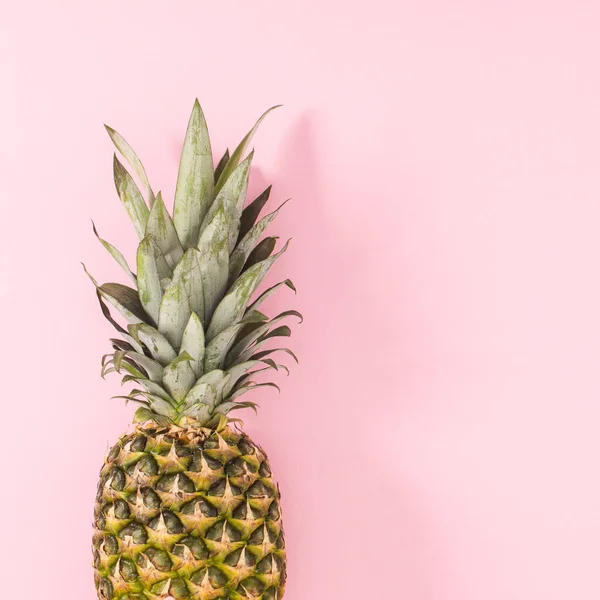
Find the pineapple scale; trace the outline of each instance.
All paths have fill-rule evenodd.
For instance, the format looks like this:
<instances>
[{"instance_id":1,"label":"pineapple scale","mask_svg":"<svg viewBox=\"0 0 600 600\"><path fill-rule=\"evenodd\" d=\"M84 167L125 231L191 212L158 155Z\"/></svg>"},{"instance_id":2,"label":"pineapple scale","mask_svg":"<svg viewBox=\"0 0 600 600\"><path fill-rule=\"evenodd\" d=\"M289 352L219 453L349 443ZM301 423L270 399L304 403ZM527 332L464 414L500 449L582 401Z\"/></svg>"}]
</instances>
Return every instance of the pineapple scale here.
<instances>
[{"instance_id":1,"label":"pineapple scale","mask_svg":"<svg viewBox=\"0 0 600 600\"><path fill-rule=\"evenodd\" d=\"M286 575L286 557L278 487L273 480L267 456L245 433L237 432L227 425L218 430L193 426L160 426L155 423L139 424L121 437L108 453L101 471L94 513L94 574L99 597L104 600L208 600L217 599L240 600L278 600L283 597Z\"/></svg>"}]
</instances>

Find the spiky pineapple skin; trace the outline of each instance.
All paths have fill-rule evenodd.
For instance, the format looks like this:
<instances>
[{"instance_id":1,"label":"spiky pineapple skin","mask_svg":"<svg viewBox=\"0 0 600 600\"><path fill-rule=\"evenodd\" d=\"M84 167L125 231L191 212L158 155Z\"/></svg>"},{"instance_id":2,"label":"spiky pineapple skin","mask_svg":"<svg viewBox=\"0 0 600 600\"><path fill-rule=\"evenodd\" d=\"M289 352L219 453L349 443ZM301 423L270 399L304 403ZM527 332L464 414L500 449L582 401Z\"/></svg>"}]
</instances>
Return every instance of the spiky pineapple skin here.
<instances>
[{"instance_id":1,"label":"spiky pineapple skin","mask_svg":"<svg viewBox=\"0 0 600 600\"><path fill-rule=\"evenodd\" d=\"M283 598L286 576L286 558L281 516L279 488L273 480L266 453L245 434L227 425L218 430L194 426L158 425L154 423L139 424L121 437L108 453L101 471L94 513L93 553L96 589L101 600L179 600L246 599L277 600Z\"/></svg>"}]
</instances>

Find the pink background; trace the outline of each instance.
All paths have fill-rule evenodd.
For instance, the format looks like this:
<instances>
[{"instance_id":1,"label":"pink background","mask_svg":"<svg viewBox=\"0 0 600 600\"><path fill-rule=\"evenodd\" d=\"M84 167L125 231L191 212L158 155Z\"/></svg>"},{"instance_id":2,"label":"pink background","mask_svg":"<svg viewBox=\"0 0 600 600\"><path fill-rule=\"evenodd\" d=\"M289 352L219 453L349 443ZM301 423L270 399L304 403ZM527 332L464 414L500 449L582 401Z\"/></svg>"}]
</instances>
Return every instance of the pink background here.
<instances>
[{"instance_id":1,"label":"pink background","mask_svg":"<svg viewBox=\"0 0 600 600\"><path fill-rule=\"evenodd\" d=\"M101 125L105 121L124 134L142 157L154 186L172 199L181 142L195 95L202 101L217 152L237 142L264 108L282 102L258 133L252 192L273 181L275 202L294 197L274 226L278 235L295 239L273 278L291 275L300 294L282 293L270 311L293 306L306 314L291 341L302 361L277 393L260 394L261 417L246 416L247 430L268 450L283 490L290 565L288 599L535 600L594 599L600 597L600 236L600 6L593 1L335 1L109 2L15 2L4 5L0 22L2 143L0 147L3 448L1 486L3 598L95 599L90 562L90 525L97 473L107 446L126 428L134 409L109 398L120 391L117 380L101 381L99 360L112 329L102 318L80 260L101 280L118 277L118 269L93 237L89 218L93 217L101 234L132 255L134 237L111 180L112 146Z\"/></svg>"}]
</instances>

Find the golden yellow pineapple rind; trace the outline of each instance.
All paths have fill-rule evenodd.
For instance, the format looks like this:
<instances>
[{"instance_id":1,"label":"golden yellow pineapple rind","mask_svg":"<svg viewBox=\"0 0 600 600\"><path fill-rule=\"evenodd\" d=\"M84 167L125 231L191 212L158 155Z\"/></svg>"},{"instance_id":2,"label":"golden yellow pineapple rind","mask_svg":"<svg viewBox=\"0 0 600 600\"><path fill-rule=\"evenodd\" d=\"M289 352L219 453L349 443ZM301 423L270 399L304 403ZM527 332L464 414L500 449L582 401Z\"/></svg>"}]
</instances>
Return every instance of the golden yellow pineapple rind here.
<instances>
[{"instance_id":1,"label":"golden yellow pineapple rind","mask_svg":"<svg viewBox=\"0 0 600 600\"><path fill-rule=\"evenodd\" d=\"M135 427L118 441L108 454L101 472L94 514L94 564L96 587L102 600L130 600L164 598L203 600L214 598L257 598L275 600L283 597L286 573L286 559L278 486L274 483L266 454L249 437L226 426L219 430L195 427L162 426L146 423Z\"/></svg>"}]
</instances>

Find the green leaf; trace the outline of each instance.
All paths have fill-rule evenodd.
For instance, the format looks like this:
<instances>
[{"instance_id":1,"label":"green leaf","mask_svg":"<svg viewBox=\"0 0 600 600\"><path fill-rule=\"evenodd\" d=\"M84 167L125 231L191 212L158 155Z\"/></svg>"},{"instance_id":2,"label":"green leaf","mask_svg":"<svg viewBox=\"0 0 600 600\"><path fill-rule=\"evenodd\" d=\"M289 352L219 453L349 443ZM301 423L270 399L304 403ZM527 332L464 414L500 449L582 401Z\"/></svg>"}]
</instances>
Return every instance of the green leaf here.
<instances>
[{"instance_id":1,"label":"green leaf","mask_svg":"<svg viewBox=\"0 0 600 600\"><path fill-rule=\"evenodd\" d=\"M296 289L294 285L290 279L287 279L281 282L280 282L264 291L248 308L248 311L252 310L256 310L264 301L282 286L284 285L291 289L296 293Z\"/></svg>"},{"instance_id":2,"label":"green leaf","mask_svg":"<svg viewBox=\"0 0 600 600\"><path fill-rule=\"evenodd\" d=\"M256 414L257 412L258 404L251 402L226 402L221 404L215 409L215 413L226 414L234 410L246 408L252 408Z\"/></svg>"},{"instance_id":3,"label":"green leaf","mask_svg":"<svg viewBox=\"0 0 600 600\"><path fill-rule=\"evenodd\" d=\"M173 361L165 367L163 374L162 380L165 387L169 393L177 402L181 402L197 380L190 364L191 357L187 352L183 352Z\"/></svg>"},{"instance_id":4,"label":"green leaf","mask_svg":"<svg viewBox=\"0 0 600 600\"><path fill-rule=\"evenodd\" d=\"M240 323L229 327L213 338L207 346L204 361L204 371L207 372L215 369L219 369L223 368L226 356L229 349L233 343L237 334L242 326Z\"/></svg>"},{"instance_id":5,"label":"green leaf","mask_svg":"<svg viewBox=\"0 0 600 600\"><path fill-rule=\"evenodd\" d=\"M288 199L274 211L266 216L250 229L250 230L238 244L231 256L229 270L229 281L232 282L237 278L242 271L247 259L265 230L275 218L281 209L288 201Z\"/></svg>"},{"instance_id":6,"label":"green leaf","mask_svg":"<svg viewBox=\"0 0 600 600\"><path fill-rule=\"evenodd\" d=\"M182 278L178 278L173 280L165 292L162 299L159 311L158 327L160 331L164 333L170 344L175 348L180 348L183 331L192 312L189 303Z\"/></svg>"},{"instance_id":7,"label":"green leaf","mask_svg":"<svg viewBox=\"0 0 600 600\"><path fill-rule=\"evenodd\" d=\"M227 383L223 388L223 396L224 398L228 397L232 390L235 385L240 378L247 373L255 366L261 362L257 360L253 360L251 361L247 361L236 365L231 368L228 368L227 371L229 373L230 377Z\"/></svg>"},{"instance_id":8,"label":"green leaf","mask_svg":"<svg viewBox=\"0 0 600 600\"><path fill-rule=\"evenodd\" d=\"M223 399L223 390L230 378L230 374L224 371L215 369L215 370L205 373L197 382L186 396L183 402L183 406L186 407L198 401L198 394L205 394L205 386L209 386L214 392L214 397L211 396L213 403L209 406L213 407ZM202 402L207 403L206 398Z\"/></svg>"},{"instance_id":9,"label":"green leaf","mask_svg":"<svg viewBox=\"0 0 600 600\"><path fill-rule=\"evenodd\" d=\"M145 378L145 375L132 360L128 358L124 358L121 365L121 369L125 370L129 374L122 377L122 384L126 382L129 378L133 378L137 381Z\"/></svg>"},{"instance_id":10,"label":"green leaf","mask_svg":"<svg viewBox=\"0 0 600 600\"><path fill-rule=\"evenodd\" d=\"M285 365L278 363L271 359L263 359L258 362L268 365L260 369L257 369L248 374L250 377L255 374L269 370L274 370L278 371L281 369L283 369L289 377L290 373L288 367Z\"/></svg>"},{"instance_id":11,"label":"green leaf","mask_svg":"<svg viewBox=\"0 0 600 600\"><path fill-rule=\"evenodd\" d=\"M215 388L207 382L198 382L193 386L184 399L182 405L184 410L197 404L205 404L211 408L215 406L217 396Z\"/></svg>"},{"instance_id":12,"label":"green leaf","mask_svg":"<svg viewBox=\"0 0 600 600\"><path fill-rule=\"evenodd\" d=\"M130 345L136 352L144 352L141 344L132 337L129 334L122 326L113 319L111 313L97 288L96 292L102 312L105 317L123 337L126 343ZM117 341L111 338L111 342L115 343ZM120 350L124 348L116 348Z\"/></svg>"},{"instance_id":13,"label":"green leaf","mask_svg":"<svg viewBox=\"0 0 600 600\"><path fill-rule=\"evenodd\" d=\"M162 382L163 366L157 361L137 352L131 351L126 351L124 355L132 360L147 373L148 378L152 381L157 382Z\"/></svg>"},{"instance_id":14,"label":"green leaf","mask_svg":"<svg viewBox=\"0 0 600 600\"><path fill-rule=\"evenodd\" d=\"M260 341L264 341L264 340L273 338L274 337L291 337L291 330L288 326L284 325L274 329L263 336L262 336Z\"/></svg>"},{"instance_id":15,"label":"green leaf","mask_svg":"<svg viewBox=\"0 0 600 600\"><path fill-rule=\"evenodd\" d=\"M134 351L136 350L134 346L129 342L116 338L110 338L110 342L115 350Z\"/></svg>"},{"instance_id":16,"label":"green leaf","mask_svg":"<svg viewBox=\"0 0 600 600\"><path fill-rule=\"evenodd\" d=\"M209 420L217 403L217 393L213 386L207 383L197 383L190 391L186 397L183 405L184 409L181 414L194 418L203 423Z\"/></svg>"},{"instance_id":17,"label":"green leaf","mask_svg":"<svg viewBox=\"0 0 600 600\"><path fill-rule=\"evenodd\" d=\"M210 371L223 368L227 354L240 330L245 324L253 322L262 322L267 318L256 310L238 323L232 325L214 337L207 345L204 360L204 372L208 373Z\"/></svg>"},{"instance_id":18,"label":"green leaf","mask_svg":"<svg viewBox=\"0 0 600 600\"><path fill-rule=\"evenodd\" d=\"M122 360L125 353L124 351L116 351L111 355L107 355L103 358L104 366L108 366L108 365L112 364L117 372L119 373ZM108 358L105 362L104 359L108 357Z\"/></svg>"},{"instance_id":19,"label":"green leaf","mask_svg":"<svg viewBox=\"0 0 600 600\"><path fill-rule=\"evenodd\" d=\"M257 340L264 339L264 337L275 324L288 317L297 316L302 323L302 315L298 312L294 310L289 310L281 313L266 323L249 331L246 335L237 341L228 354L226 364L230 365L239 361L239 357Z\"/></svg>"},{"instance_id":20,"label":"green leaf","mask_svg":"<svg viewBox=\"0 0 600 600\"><path fill-rule=\"evenodd\" d=\"M140 243L137 250L138 292L140 301L144 309L152 319L154 324L158 323L159 310L163 294L163 287L161 282L165 279L164 275L167 273L172 274L170 268L167 263L158 246L151 235L147 235Z\"/></svg>"},{"instance_id":21,"label":"green leaf","mask_svg":"<svg viewBox=\"0 0 600 600\"><path fill-rule=\"evenodd\" d=\"M117 370L114 366L112 360L110 360L106 362L106 363L101 369L101 376L104 380L105 379L107 375L114 372L119 373L120 373L120 370ZM139 375L143 376L143 373Z\"/></svg>"},{"instance_id":22,"label":"green leaf","mask_svg":"<svg viewBox=\"0 0 600 600\"><path fill-rule=\"evenodd\" d=\"M228 357L228 364L231 366L235 364L239 364L251 360L260 360L272 353L279 351L287 352L297 363L298 360L294 353L290 350L286 348L279 348L264 350L260 350L271 340L267 339L262 339L249 346L234 358ZM235 348L238 348L237 343Z\"/></svg>"},{"instance_id":23,"label":"green leaf","mask_svg":"<svg viewBox=\"0 0 600 600\"><path fill-rule=\"evenodd\" d=\"M247 385L241 388L232 394L229 398L230 402L237 398L249 391L251 391L260 387L272 387L276 389L281 392L280 388L275 384L271 382Z\"/></svg>"},{"instance_id":24,"label":"green leaf","mask_svg":"<svg viewBox=\"0 0 600 600\"><path fill-rule=\"evenodd\" d=\"M124 285L117 283L106 283L97 288L104 299L114 306L125 317L128 322L133 324L147 321L148 318L141 304L136 290Z\"/></svg>"},{"instance_id":25,"label":"green leaf","mask_svg":"<svg viewBox=\"0 0 600 600\"><path fill-rule=\"evenodd\" d=\"M226 149L224 154L215 168L214 177L215 185L218 180L222 172L230 157L229 153L229 149Z\"/></svg>"},{"instance_id":26,"label":"green leaf","mask_svg":"<svg viewBox=\"0 0 600 600\"><path fill-rule=\"evenodd\" d=\"M165 399L150 393L143 392L143 394L147 400L152 411L160 415L173 419L176 417L176 412L173 406Z\"/></svg>"},{"instance_id":27,"label":"green leaf","mask_svg":"<svg viewBox=\"0 0 600 600\"><path fill-rule=\"evenodd\" d=\"M151 326L146 324L138 324L136 325L131 325L127 328L133 339L143 344L151 354L152 358L164 366L168 364L176 358L177 354L165 336L157 330Z\"/></svg>"},{"instance_id":28,"label":"green leaf","mask_svg":"<svg viewBox=\"0 0 600 600\"><path fill-rule=\"evenodd\" d=\"M275 248L278 237L274 236L270 237L267 237L260 242L251 252L245 262L242 272L248 269L255 264L264 260L270 256Z\"/></svg>"},{"instance_id":29,"label":"green leaf","mask_svg":"<svg viewBox=\"0 0 600 600\"><path fill-rule=\"evenodd\" d=\"M99 295L119 310L129 323L137 323L144 322L147 318L136 291L124 285L116 283L107 283L100 286L95 279L87 270L84 264L83 266L84 270L96 288ZM108 309L104 310L106 308L101 301L102 310L104 314L120 331L124 331L110 316Z\"/></svg>"},{"instance_id":30,"label":"green leaf","mask_svg":"<svg viewBox=\"0 0 600 600\"><path fill-rule=\"evenodd\" d=\"M269 112L270 112L281 105L277 105L267 110L258 120L254 126L242 140L233 153L222 172L217 182L216 187L217 192L221 189L242 160L242 158L246 151L251 140L259 126Z\"/></svg>"},{"instance_id":31,"label":"green leaf","mask_svg":"<svg viewBox=\"0 0 600 600\"><path fill-rule=\"evenodd\" d=\"M131 336L125 331L121 333L125 341L133 348L133 351L144 354L144 349L142 345ZM137 325L128 325L128 327L133 327Z\"/></svg>"},{"instance_id":32,"label":"green leaf","mask_svg":"<svg viewBox=\"0 0 600 600\"><path fill-rule=\"evenodd\" d=\"M217 335L231 325L239 321L243 316L251 296L275 262L288 248L289 240L279 253L255 265L248 270L236 280L231 289L224 297L216 308L207 331L206 337L209 342Z\"/></svg>"},{"instance_id":33,"label":"green leaf","mask_svg":"<svg viewBox=\"0 0 600 600\"><path fill-rule=\"evenodd\" d=\"M111 399L124 399L126 403L132 402L140 404L145 406L149 406L149 402L145 400L141 400L136 396L141 392L138 390L134 390L128 395L120 395L112 396Z\"/></svg>"},{"instance_id":34,"label":"green leaf","mask_svg":"<svg viewBox=\"0 0 600 600\"><path fill-rule=\"evenodd\" d=\"M204 304L203 281L200 266L200 252L195 248L190 248L184 255L178 266L177 272L177 276L182 278L184 286L188 299L191 311L199 315L204 314Z\"/></svg>"},{"instance_id":35,"label":"green leaf","mask_svg":"<svg viewBox=\"0 0 600 600\"><path fill-rule=\"evenodd\" d=\"M232 252L238 237L240 218L245 200L248 183L249 179L250 167L253 156L252 152L237 168L217 195L206 216L201 228L201 232L203 232L206 224L210 223L215 213L222 207L229 217L227 221L228 233L228 252Z\"/></svg>"},{"instance_id":36,"label":"green leaf","mask_svg":"<svg viewBox=\"0 0 600 600\"><path fill-rule=\"evenodd\" d=\"M149 206L152 206L155 198L149 182L147 176L145 169L140 160L132 148L122 136L116 131L107 125L104 125L109 135L115 146L132 167L137 176L142 184L148 201Z\"/></svg>"},{"instance_id":37,"label":"green leaf","mask_svg":"<svg viewBox=\"0 0 600 600\"><path fill-rule=\"evenodd\" d=\"M150 212L146 228L146 233L151 235L155 241L170 268L174 269L181 259L184 252L172 220L165 206L161 192L159 192L155 202Z\"/></svg>"},{"instance_id":38,"label":"green leaf","mask_svg":"<svg viewBox=\"0 0 600 600\"><path fill-rule=\"evenodd\" d=\"M156 422L160 425L168 425L171 421L167 418L157 414L145 407L139 407L134 414L133 423L139 423L147 421L152 420Z\"/></svg>"},{"instance_id":39,"label":"green leaf","mask_svg":"<svg viewBox=\"0 0 600 600\"><path fill-rule=\"evenodd\" d=\"M286 348L276 348L272 349L266 350L258 352L252 355L249 360L261 360L265 357L276 352L282 352L286 353L292 357L297 364L299 362L296 356L290 349Z\"/></svg>"},{"instance_id":40,"label":"green leaf","mask_svg":"<svg viewBox=\"0 0 600 600\"><path fill-rule=\"evenodd\" d=\"M96 294L103 314L106 319L112 324L115 329L125 337L127 332L112 316L108 307L104 301L98 289L96 287ZM95 282L95 280L91 279Z\"/></svg>"},{"instance_id":41,"label":"green leaf","mask_svg":"<svg viewBox=\"0 0 600 600\"><path fill-rule=\"evenodd\" d=\"M213 160L208 130L204 116L198 100L196 100L190 117L182 151L176 187L174 206L174 224L183 248L187 249L196 245L199 235L200 225L213 199L214 185Z\"/></svg>"},{"instance_id":42,"label":"green leaf","mask_svg":"<svg viewBox=\"0 0 600 600\"><path fill-rule=\"evenodd\" d=\"M104 380L105 378L105 376L113 372L116 372L116 369L114 367L110 367L110 369L108 363L106 366L101 369L101 376Z\"/></svg>"},{"instance_id":43,"label":"green leaf","mask_svg":"<svg viewBox=\"0 0 600 600\"><path fill-rule=\"evenodd\" d=\"M258 197L244 208L240 220L240 230L238 239L241 240L250 230L257 220L262 209L268 200L271 192L272 187L270 184Z\"/></svg>"},{"instance_id":44,"label":"green leaf","mask_svg":"<svg viewBox=\"0 0 600 600\"><path fill-rule=\"evenodd\" d=\"M192 312L203 315L204 309L204 299L198 252L195 248L190 248L186 252L174 272L172 281L165 291L161 303L159 313L159 330L163 332L175 349L180 347L184 329L188 322Z\"/></svg>"},{"instance_id":45,"label":"green leaf","mask_svg":"<svg viewBox=\"0 0 600 600\"><path fill-rule=\"evenodd\" d=\"M128 357L125 356L121 358L120 370L121 369L125 370L130 375L134 377L144 377L145 375L136 363Z\"/></svg>"},{"instance_id":46,"label":"green leaf","mask_svg":"<svg viewBox=\"0 0 600 600\"><path fill-rule=\"evenodd\" d=\"M92 220L93 231L97 238L103 246L111 255L116 261L131 280L136 284L136 277L130 269L126 260L120 251L114 246L105 240L100 237L95 226Z\"/></svg>"},{"instance_id":47,"label":"green leaf","mask_svg":"<svg viewBox=\"0 0 600 600\"><path fill-rule=\"evenodd\" d=\"M124 340L119 340L112 338L109 340L112 342L114 350L121 350L137 352L143 354L144 350L141 344L129 335L124 328L121 334ZM128 325L128 327L135 327L135 325Z\"/></svg>"},{"instance_id":48,"label":"green leaf","mask_svg":"<svg viewBox=\"0 0 600 600\"><path fill-rule=\"evenodd\" d=\"M268 322L268 318L265 314L263 322L259 322L255 321L250 323L245 324L240 331L236 339L235 344L237 345L238 342ZM253 311L246 314L252 314L256 313L263 314L258 311Z\"/></svg>"},{"instance_id":49,"label":"green leaf","mask_svg":"<svg viewBox=\"0 0 600 600\"><path fill-rule=\"evenodd\" d=\"M152 394L161 398L173 405L175 404L175 400L169 395L162 385L162 382L158 383L146 378L142 377L137 377L129 375L123 378L123 384L127 381L135 381L144 387L148 393Z\"/></svg>"},{"instance_id":50,"label":"green leaf","mask_svg":"<svg viewBox=\"0 0 600 600\"><path fill-rule=\"evenodd\" d=\"M196 313L192 312L189 320L184 330L181 345L181 351L189 354L191 358L190 365L198 379L203 373L203 362L205 351L204 331L200 320Z\"/></svg>"},{"instance_id":51,"label":"green leaf","mask_svg":"<svg viewBox=\"0 0 600 600\"><path fill-rule=\"evenodd\" d=\"M149 213L148 208L137 186L131 176L119 161L115 153L114 160L114 178L117 191L122 202L135 228L137 235L140 240L145 236L145 231Z\"/></svg>"},{"instance_id":52,"label":"green leaf","mask_svg":"<svg viewBox=\"0 0 600 600\"><path fill-rule=\"evenodd\" d=\"M202 313L198 313L201 317L202 322L205 326L210 320L216 306L226 292L229 267L228 232L230 216L226 213L225 208L221 205L216 211L210 221L202 232L198 245L199 257L199 265L201 277L204 303L204 309Z\"/></svg>"}]
</instances>

